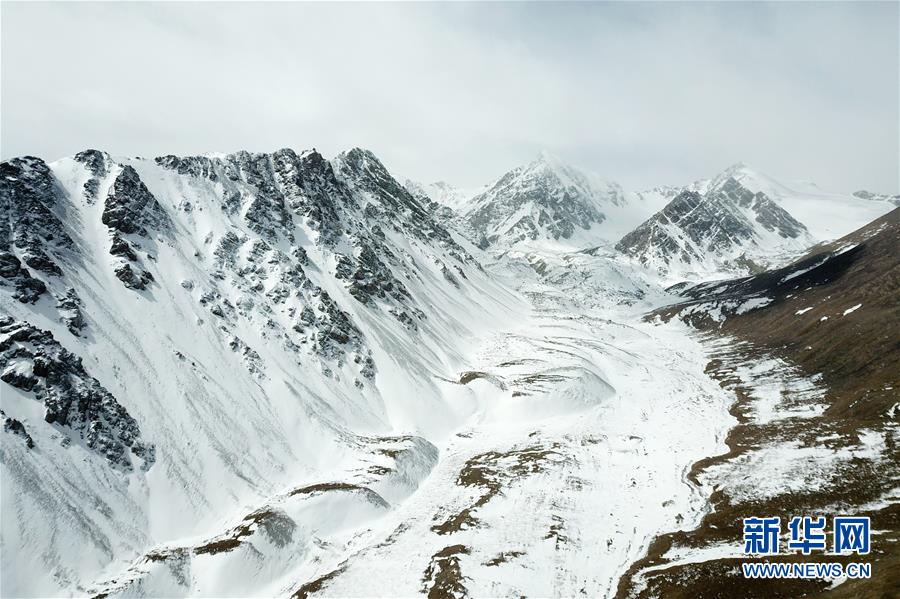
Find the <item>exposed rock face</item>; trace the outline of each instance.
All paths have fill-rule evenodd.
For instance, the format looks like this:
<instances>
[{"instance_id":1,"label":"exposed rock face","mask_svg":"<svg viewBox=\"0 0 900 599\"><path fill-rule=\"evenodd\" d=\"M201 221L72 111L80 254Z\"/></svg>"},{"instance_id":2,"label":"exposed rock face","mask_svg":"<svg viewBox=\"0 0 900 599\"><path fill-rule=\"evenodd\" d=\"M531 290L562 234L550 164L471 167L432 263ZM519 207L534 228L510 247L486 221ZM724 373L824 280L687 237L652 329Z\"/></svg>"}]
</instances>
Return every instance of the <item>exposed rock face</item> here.
<instances>
[{"instance_id":1,"label":"exposed rock face","mask_svg":"<svg viewBox=\"0 0 900 599\"><path fill-rule=\"evenodd\" d=\"M579 230L587 230L605 220L604 207L625 202L624 193L617 184L595 179L546 155L542 155L538 160L526 166L517 168L505 174L486 191L472 199L466 207L464 217L482 249L496 244L511 245L522 240L551 239L569 239Z\"/></svg>"},{"instance_id":2,"label":"exposed rock face","mask_svg":"<svg viewBox=\"0 0 900 599\"><path fill-rule=\"evenodd\" d=\"M280 235L284 235L289 241L293 241L293 225L291 215L286 205L284 194L277 178L278 174L288 168L292 158L296 158L292 151L282 151L270 155L264 154L251 154L244 152L229 156L225 174L233 181L246 183L255 189L245 210L245 217L253 230L262 235L268 240L273 241Z\"/></svg>"},{"instance_id":3,"label":"exposed rock face","mask_svg":"<svg viewBox=\"0 0 900 599\"><path fill-rule=\"evenodd\" d=\"M155 230L162 230L169 226L170 222L165 212L156 199L149 191L132 166L125 165L115 180L106 199L101 221L111 229L126 234L148 235L148 229Z\"/></svg>"},{"instance_id":4,"label":"exposed rock face","mask_svg":"<svg viewBox=\"0 0 900 599\"><path fill-rule=\"evenodd\" d=\"M108 226L111 232L110 254L118 258L113 267L115 276L129 289L138 290L146 289L148 284L154 280L153 275L144 268L141 260L132 246L122 235L132 235L149 238L151 231L164 232L171 228L171 220L158 201L147 188L133 167L125 165L115 179L106 198L102 215L102 222Z\"/></svg>"},{"instance_id":5,"label":"exposed rock face","mask_svg":"<svg viewBox=\"0 0 900 599\"><path fill-rule=\"evenodd\" d=\"M376 237L381 227L387 226L402 234L411 235L425 242L436 242L459 262L472 262L472 257L454 239L450 233L434 216L426 206L390 175L382 163L369 151L356 148L340 155L335 161L338 175L347 182L352 189L370 201L365 207L364 216Z\"/></svg>"},{"instance_id":6,"label":"exposed rock face","mask_svg":"<svg viewBox=\"0 0 900 599\"><path fill-rule=\"evenodd\" d=\"M60 191L50 170L42 159L24 156L0 164L0 234L0 252L15 252L29 267L49 275L61 276L61 270L51 254L71 247L72 241L59 216L64 210Z\"/></svg>"},{"instance_id":7,"label":"exposed rock face","mask_svg":"<svg viewBox=\"0 0 900 599\"><path fill-rule=\"evenodd\" d=\"M773 232L784 238L797 238L806 232L806 227L794 218L764 194L760 192L754 193L748 190L735 180L730 178L721 185L716 191L723 196L724 201L729 201L742 208L750 210L755 216L755 221L768 231Z\"/></svg>"},{"instance_id":8,"label":"exposed rock face","mask_svg":"<svg viewBox=\"0 0 900 599\"><path fill-rule=\"evenodd\" d=\"M676 263L690 264L718 259L734 259L739 254L767 245L772 239L799 240L802 247L809 245L807 230L804 226L764 194L751 192L733 178L728 178L704 193L688 190L681 192L663 209L619 241L615 248L637 258L644 264L658 266L662 269Z\"/></svg>"},{"instance_id":9,"label":"exposed rock face","mask_svg":"<svg viewBox=\"0 0 900 599\"><path fill-rule=\"evenodd\" d=\"M35 271L47 276L58 277L63 274L59 265L62 258L71 248L72 241L60 217L66 213L61 192L47 164L39 158L24 157L14 159L0 164L0 285L10 285L15 289L14 297L24 303L35 303L47 288L46 283L34 275L23 263Z\"/></svg>"},{"instance_id":10,"label":"exposed rock face","mask_svg":"<svg viewBox=\"0 0 900 599\"><path fill-rule=\"evenodd\" d=\"M151 273L134 266L128 263L122 263L114 271L117 278L128 288L136 290L142 290L146 288L148 284L154 280Z\"/></svg>"},{"instance_id":11,"label":"exposed rock face","mask_svg":"<svg viewBox=\"0 0 900 599\"><path fill-rule=\"evenodd\" d=\"M80 336L82 331L87 326L81 309L82 303L75 290L71 287L66 290L65 295L58 299L56 307L60 315L61 320L65 323L69 331L76 336Z\"/></svg>"},{"instance_id":12,"label":"exposed rock face","mask_svg":"<svg viewBox=\"0 0 900 599\"><path fill-rule=\"evenodd\" d=\"M91 149L80 152L73 159L85 165L91 175L84 184L83 189L83 197L89 204L93 204L98 198L101 180L107 176L111 167L112 161L107 153Z\"/></svg>"},{"instance_id":13,"label":"exposed rock face","mask_svg":"<svg viewBox=\"0 0 900 599\"><path fill-rule=\"evenodd\" d=\"M3 422L3 428L4 432L10 433L18 436L22 438L25 444L28 449L33 449L35 444L32 438L21 421L6 416L6 414L0 409L0 418Z\"/></svg>"},{"instance_id":14,"label":"exposed rock face","mask_svg":"<svg viewBox=\"0 0 900 599\"><path fill-rule=\"evenodd\" d=\"M80 358L62 347L50 333L8 316L0 316L0 380L31 394L46 407L45 420L84 441L88 448L101 455L112 464L126 471L133 470L132 456L141 457L143 469L150 469L155 459L154 445L147 445L140 440L140 430L135 420L100 383L86 372Z\"/></svg>"},{"instance_id":15,"label":"exposed rock face","mask_svg":"<svg viewBox=\"0 0 900 599\"><path fill-rule=\"evenodd\" d=\"M180 157L172 155L167 155L155 158L155 162L164 168L176 171L180 174L189 176L209 179L214 182L218 180L217 160L204 156Z\"/></svg>"},{"instance_id":16,"label":"exposed rock face","mask_svg":"<svg viewBox=\"0 0 900 599\"><path fill-rule=\"evenodd\" d=\"M13 253L0 251L0 276L5 284L11 284L14 288L13 297L23 303L34 304L47 289L44 282L31 276L29 271L21 267L21 262Z\"/></svg>"},{"instance_id":17,"label":"exposed rock face","mask_svg":"<svg viewBox=\"0 0 900 599\"><path fill-rule=\"evenodd\" d=\"M304 272L310 261L305 248L296 245L288 253L274 248L282 240L294 244L298 227L312 232L316 245L335 256L333 276L344 284L352 297L368 308L377 310L386 303L390 314L414 333L425 316L407 289L405 280L421 278L414 261L388 238L391 231L426 251L429 246L440 249L446 256L428 255L444 278L459 287L466 278L462 265L480 267L431 211L393 178L373 153L355 148L330 162L315 150L299 153L286 148L270 154L237 153L222 157L164 157L155 159L161 167L221 185L222 207L228 214L242 214L249 228L263 238L254 240L233 230L212 241L216 278L236 286L245 294L241 306L232 305L216 287L202 292L200 300L214 316L228 323L247 309L248 304L270 301L285 308L295 318L291 327L279 334L288 346L311 344L321 358L341 364L350 356L362 379L373 379L376 369L364 337L345 310ZM143 283L139 271L122 266L116 274L136 289ZM134 250L126 241L114 238L111 252L134 262ZM334 250L338 244L350 249Z\"/></svg>"},{"instance_id":18,"label":"exposed rock face","mask_svg":"<svg viewBox=\"0 0 900 599\"><path fill-rule=\"evenodd\" d=\"M362 303L371 305L374 298L383 298L392 297L401 303L410 297L404 285L393 276L390 270L377 256L370 245L359 242L358 249L354 258L344 255L339 255L337 260L336 273L337 278L346 281L351 294Z\"/></svg>"},{"instance_id":19,"label":"exposed rock face","mask_svg":"<svg viewBox=\"0 0 900 599\"><path fill-rule=\"evenodd\" d=\"M292 211L303 218L310 227L319 234L319 241L327 246L333 245L341 235L341 219L339 212L345 208L355 208L356 204L349 189L337 179L331 163L316 151L306 152L299 156L290 150L281 150L277 158L278 175L288 197L287 201Z\"/></svg>"}]
</instances>

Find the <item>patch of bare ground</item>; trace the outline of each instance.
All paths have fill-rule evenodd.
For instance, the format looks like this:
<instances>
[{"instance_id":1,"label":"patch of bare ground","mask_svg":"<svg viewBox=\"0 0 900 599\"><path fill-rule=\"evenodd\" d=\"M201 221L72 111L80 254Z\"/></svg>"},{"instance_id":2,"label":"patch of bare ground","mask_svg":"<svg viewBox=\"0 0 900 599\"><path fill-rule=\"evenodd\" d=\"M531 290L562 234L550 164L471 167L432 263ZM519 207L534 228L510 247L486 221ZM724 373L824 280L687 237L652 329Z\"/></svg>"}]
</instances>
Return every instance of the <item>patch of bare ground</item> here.
<instances>
[{"instance_id":1,"label":"patch of bare ground","mask_svg":"<svg viewBox=\"0 0 900 599\"><path fill-rule=\"evenodd\" d=\"M458 384L465 385L477 379L482 378L489 378L490 375L484 372L478 371L467 371L460 374Z\"/></svg>"},{"instance_id":2,"label":"patch of bare ground","mask_svg":"<svg viewBox=\"0 0 900 599\"><path fill-rule=\"evenodd\" d=\"M522 385L528 385L544 383L550 383L563 382L569 379L563 375L539 373L534 374L528 375L517 379L516 383Z\"/></svg>"},{"instance_id":3,"label":"patch of bare ground","mask_svg":"<svg viewBox=\"0 0 900 599\"><path fill-rule=\"evenodd\" d=\"M250 514L243 519L242 523L221 537L215 539L201 546L195 547L193 551L196 555L208 554L213 555L230 551L241 545L241 538L246 537L251 535L257 527L266 523L271 519L276 518L281 518L290 520L287 516L269 509L261 509Z\"/></svg>"},{"instance_id":4,"label":"patch of bare ground","mask_svg":"<svg viewBox=\"0 0 900 599\"><path fill-rule=\"evenodd\" d=\"M569 539L565 532L565 522L562 517L555 514L551 515L552 523L544 539L553 539L555 548L559 549L561 545L564 545L568 543Z\"/></svg>"},{"instance_id":5,"label":"patch of bare ground","mask_svg":"<svg viewBox=\"0 0 900 599\"><path fill-rule=\"evenodd\" d=\"M324 589L328 583L345 571L347 565L345 561L337 568L302 585L291 595L292 599L305 599Z\"/></svg>"},{"instance_id":6,"label":"patch of bare ground","mask_svg":"<svg viewBox=\"0 0 900 599\"><path fill-rule=\"evenodd\" d=\"M521 556L526 553L522 551L506 551L498 554L494 557L482 564L489 567L495 567Z\"/></svg>"},{"instance_id":7,"label":"patch of bare ground","mask_svg":"<svg viewBox=\"0 0 900 599\"><path fill-rule=\"evenodd\" d=\"M506 385L503 380L499 377L489 373L481 371L465 371L460 374L459 379L457 383L461 385L466 385L476 380L481 379L485 380L503 390L506 390Z\"/></svg>"},{"instance_id":8,"label":"patch of bare ground","mask_svg":"<svg viewBox=\"0 0 900 599\"><path fill-rule=\"evenodd\" d=\"M187 556L188 552L187 548L174 548L170 549L162 549L149 552L144 556L147 561L152 562L164 562L173 559L182 559Z\"/></svg>"},{"instance_id":9,"label":"patch of bare ground","mask_svg":"<svg viewBox=\"0 0 900 599\"><path fill-rule=\"evenodd\" d=\"M327 483L319 483L295 489L288 494L289 496L306 495L313 495L328 492L353 492L362 494L372 503L384 507L389 507L388 502L382 498L379 494L368 487L350 483L338 482L329 482Z\"/></svg>"},{"instance_id":10,"label":"patch of bare ground","mask_svg":"<svg viewBox=\"0 0 900 599\"><path fill-rule=\"evenodd\" d=\"M559 446L556 442L549 446L537 445L505 452L491 451L474 456L467 461L458 475L456 485L479 488L484 491L473 503L446 518L440 523L432 526L432 530L444 536L479 524L474 512L502 492L503 488L519 479L544 471L553 461L562 457L558 450Z\"/></svg>"},{"instance_id":11,"label":"patch of bare ground","mask_svg":"<svg viewBox=\"0 0 900 599\"><path fill-rule=\"evenodd\" d=\"M422 589L429 599L460 599L468 596L468 591L463 582L465 578L462 573L459 555L469 555L469 548L460 544L445 547L433 555L422 579L423 585Z\"/></svg>"}]
</instances>

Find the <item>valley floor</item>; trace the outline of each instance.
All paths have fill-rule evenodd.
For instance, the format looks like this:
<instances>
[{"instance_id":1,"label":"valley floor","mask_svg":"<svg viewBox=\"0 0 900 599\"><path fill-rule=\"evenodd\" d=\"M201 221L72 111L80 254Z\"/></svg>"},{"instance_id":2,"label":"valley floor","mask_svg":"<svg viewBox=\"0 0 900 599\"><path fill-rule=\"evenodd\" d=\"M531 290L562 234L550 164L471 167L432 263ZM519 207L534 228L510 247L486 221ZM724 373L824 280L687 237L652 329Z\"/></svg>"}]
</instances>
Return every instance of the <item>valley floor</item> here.
<instances>
[{"instance_id":1,"label":"valley floor","mask_svg":"<svg viewBox=\"0 0 900 599\"><path fill-rule=\"evenodd\" d=\"M724 438L734 421L727 411L732 398L702 371L707 359L700 345L675 324L661 327L641 322L632 305L570 311L572 296L552 287L531 287L534 311L520 330L488 339L474 362L472 372L459 374L468 391L480 396L485 409L440 448L440 461L417 493L350 543L344 560L332 570L320 593L327 596L410 596L424 591L430 596L610 596L629 565L645 553L651 540L664 531L694 528L705 513L708 492L685 477L695 460L727 450ZM448 394L459 393L459 383L447 383Z\"/></svg>"}]
</instances>

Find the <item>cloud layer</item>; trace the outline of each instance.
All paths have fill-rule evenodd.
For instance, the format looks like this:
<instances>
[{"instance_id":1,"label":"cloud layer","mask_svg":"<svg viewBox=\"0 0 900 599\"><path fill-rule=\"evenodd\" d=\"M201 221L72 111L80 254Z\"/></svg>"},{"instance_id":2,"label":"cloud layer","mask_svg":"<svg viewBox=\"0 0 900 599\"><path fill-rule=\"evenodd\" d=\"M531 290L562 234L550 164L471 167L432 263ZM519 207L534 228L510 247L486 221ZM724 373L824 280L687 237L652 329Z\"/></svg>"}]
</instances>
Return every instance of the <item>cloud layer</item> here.
<instances>
[{"instance_id":1,"label":"cloud layer","mask_svg":"<svg viewBox=\"0 0 900 599\"><path fill-rule=\"evenodd\" d=\"M4 3L2 15L2 157L32 153L52 160L90 146L129 156L316 147L328 156L355 145L373 149L394 171L425 181L444 179L463 186L481 185L546 149L635 189L709 176L740 159L781 179L812 179L825 188L848 191L864 187L883 192L900 192L900 60L898 3L602 3L325 4L189 3Z\"/></svg>"}]
</instances>

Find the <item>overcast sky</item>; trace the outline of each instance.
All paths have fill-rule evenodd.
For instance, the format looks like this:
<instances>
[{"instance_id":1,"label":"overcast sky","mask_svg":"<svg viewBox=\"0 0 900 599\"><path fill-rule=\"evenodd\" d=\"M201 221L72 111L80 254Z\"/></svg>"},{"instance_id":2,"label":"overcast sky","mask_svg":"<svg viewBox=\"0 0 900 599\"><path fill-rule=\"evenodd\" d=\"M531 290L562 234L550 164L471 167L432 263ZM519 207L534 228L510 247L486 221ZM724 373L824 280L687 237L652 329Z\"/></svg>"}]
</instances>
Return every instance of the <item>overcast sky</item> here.
<instances>
[{"instance_id":1,"label":"overcast sky","mask_svg":"<svg viewBox=\"0 0 900 599\"><path fill-rule=\"evenodd\" d=\"M741 159L776 178L813 180L825 189L900 192L900 51L898 3L717 3L563 4L537 3L391 4L183 3L17 4L2 2L2 23L2 158L31 153L52 160L91 146L121 155L191 154L218 151L316 148L328 157L356 145L374 150L394 173L426 181L442 179L461 186L478 186L535 157L541 149L635 189L708 177Z\"/></svg>"}]
</instances>

